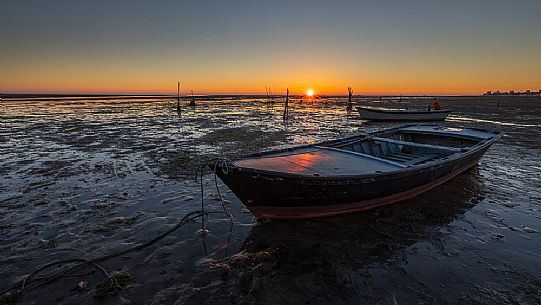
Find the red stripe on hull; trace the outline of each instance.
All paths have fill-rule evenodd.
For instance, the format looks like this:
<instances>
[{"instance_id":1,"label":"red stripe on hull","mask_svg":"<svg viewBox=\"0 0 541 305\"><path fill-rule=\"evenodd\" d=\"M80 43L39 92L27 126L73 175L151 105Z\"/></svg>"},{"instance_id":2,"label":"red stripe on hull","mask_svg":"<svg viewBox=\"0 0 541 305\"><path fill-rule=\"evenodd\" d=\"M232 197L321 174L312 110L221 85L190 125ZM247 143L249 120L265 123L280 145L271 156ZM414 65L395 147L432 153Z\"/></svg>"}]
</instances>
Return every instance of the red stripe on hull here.
<instances>
[{"instance_id":1,"label":"red stripe on hull","mask_svg":"<svg viewBox=\"0 0 541 305\"><path fill-rule=\"evenodd\" d=\"M449 174L429 183L409 190L384 197L356 202L337 205L319 206L291 207L254 206L248 206L249 210L258 218L283 219L302 219L324 217L334 216L354 212L358 212L398 202L414 197L431 189L450 180L461 173L475 165L479 161L480 157L473 162Z\"/></svg>"}]
</instances>

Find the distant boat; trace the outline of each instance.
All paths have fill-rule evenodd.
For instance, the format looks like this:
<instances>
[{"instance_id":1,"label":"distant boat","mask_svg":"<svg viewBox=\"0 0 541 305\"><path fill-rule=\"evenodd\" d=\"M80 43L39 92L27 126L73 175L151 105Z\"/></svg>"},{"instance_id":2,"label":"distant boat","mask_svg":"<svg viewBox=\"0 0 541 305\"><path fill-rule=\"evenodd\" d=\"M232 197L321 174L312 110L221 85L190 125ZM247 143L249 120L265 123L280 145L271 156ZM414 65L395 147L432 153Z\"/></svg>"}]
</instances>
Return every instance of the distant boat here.
<instances>
[{"instance_id":1,"label":"distant boat","mask_svg":"<svg viewBox=\"0 0 541 305\"><path fill-rule=\"evenodd\" d=\"M378 132L292 148L254 154L235 160L220 160L215 164L209 165L224 182L257 218L267 218L297 219L330 216L365 210L407 199L427 191L449 180L475 165L493 143L500 137L499 133L478 129L449 128L432 125L412 125L384 130Z\"/></svg>"},{"instance_id":2,"label":"distant boat","mask_svg":"<svg viewBox=\"0 0 541 305\"><path fill-rule=\"evenodd\" d=\"M378 121L438 121L445 120L448 115L451 111L447 110L400 110L380 109L365 107L356 107L362 119Z\"/></svg>"}]
</instances>

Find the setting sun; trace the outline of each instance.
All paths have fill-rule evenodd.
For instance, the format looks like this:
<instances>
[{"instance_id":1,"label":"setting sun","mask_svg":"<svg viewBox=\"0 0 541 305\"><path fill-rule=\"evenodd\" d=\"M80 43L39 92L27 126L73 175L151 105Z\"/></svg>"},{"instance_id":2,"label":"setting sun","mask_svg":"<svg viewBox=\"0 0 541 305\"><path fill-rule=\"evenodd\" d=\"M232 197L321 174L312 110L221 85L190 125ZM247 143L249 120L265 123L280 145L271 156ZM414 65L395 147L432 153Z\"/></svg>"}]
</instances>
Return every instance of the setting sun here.
<instances>
[{"instance_id":1,"label":"setting sun","mask_svg":"<svg viewBox=\"0 0 541 305\"><path fill-rule=\"evenodd\" d=\"M314 90L312 89L308 89L306 93L306 95L310 97L314 96Z\"/></svg>"}]
</instances>

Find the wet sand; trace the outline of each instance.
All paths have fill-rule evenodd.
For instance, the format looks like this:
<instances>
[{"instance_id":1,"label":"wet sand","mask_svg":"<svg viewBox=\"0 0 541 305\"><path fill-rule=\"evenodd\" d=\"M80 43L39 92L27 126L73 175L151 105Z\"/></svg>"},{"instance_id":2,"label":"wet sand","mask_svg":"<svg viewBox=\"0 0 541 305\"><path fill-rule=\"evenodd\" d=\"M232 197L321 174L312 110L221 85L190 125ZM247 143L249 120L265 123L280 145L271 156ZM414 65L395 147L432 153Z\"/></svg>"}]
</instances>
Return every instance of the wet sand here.
<instances>
[{"instance_id":1,"label":"wet sand","mask_svg":"<svg viewBox=\"0 0 541 305\"><path fill-rule=\"evenodd\" d=\"M491 148L477 166L432 191L402 203L361 213L315 220L258 222L220 181L219 188L235 218L233 228L225 215L211 215L208 222L208 235L200 235L201 222L194 221L147 248L99 263L111 273L126 271L132 275L127 286L115 295L96 300L94 285L105 278L101 273L89 268L22 295L17 304L379 304L541 304L541 101L539 97L447 97L439 100L453 111L445 125L487 128L504 132L505 136ZM172 227L188 212L201 209L200 183L194 180L198 164L221 155L231 157L262 150L328 139L399 125L362 121L356 112L346 113L345 99L329 99L317 104L293 102L288 123L281 121L282 105L250 100L199 101L197 108L183 107L181 114L176 112L176 101L164 98L129 100L1 101L0 109L0 291L20 280L38 267L52 261L69 258L90 258L117 251L148 240ZM212 174L203 177L205 210L222 210ZM398 103L373 100L365 103L375 106L398 107L425 107L431 99L411 99ZM89 288L81 291L75 288L79 281L88 281Z\"/></svg>"}]
</instances>

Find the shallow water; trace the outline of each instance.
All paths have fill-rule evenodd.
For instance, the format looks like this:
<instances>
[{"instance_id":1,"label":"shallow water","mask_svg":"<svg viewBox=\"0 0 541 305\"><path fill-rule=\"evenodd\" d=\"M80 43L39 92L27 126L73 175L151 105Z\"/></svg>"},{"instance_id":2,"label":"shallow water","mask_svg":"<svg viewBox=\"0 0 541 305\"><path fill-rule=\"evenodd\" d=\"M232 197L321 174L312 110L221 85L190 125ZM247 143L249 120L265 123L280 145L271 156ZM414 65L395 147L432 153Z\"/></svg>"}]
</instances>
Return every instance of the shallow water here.
<instances>
[{"instance_id":1,"label":"shallow water","mask_svg":"<svg viewBox=\"0 0 541 305\"><path fill-rule=\"evenodd\" d=\"M208 220L208 235L200 234L201 220L192 222L147 248L100 263L110 272L127 271L132 275L129 285L117 295L95 300L93 286L104 279L102 274L88 269L22 295L19 304L146 304L150 303L207 304L249 303L312 304L450 304L541 303L541 161L541 98L497 97L463 98L441 98L442 105L454 110L445 125L487 128L504 132L505 136L491 148L477 166L436 189L403 203L366 212L331 218L290 222L272 221L258 223L233 194L220 182L219 188L235 218L233 228L225 215L213 214ZM282 122L282 105L250 100L199 101L196 108L184 107L178 114L175 100L162 99L143 100L1 101L0 109L0 289L7 287L47 262L68 258L92 258L145 241L167 230L186 214L201 207L200 183L194 180L198 165L214 157L231 157L267 149L311 142L389 127L397 124L365 122L355 112L347 113L343 99L328 99L318 103L293 102L290 121ZM222 210L212 174L203 178L205 210ZM402 103L379 101L361 102L376 106L425 107L427 99L406 99ZM74 288L79 281L88 281L90 289L80 291Z\"/></svg>"}]
</instances>

